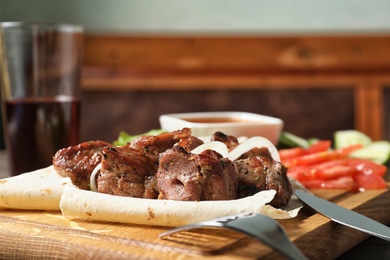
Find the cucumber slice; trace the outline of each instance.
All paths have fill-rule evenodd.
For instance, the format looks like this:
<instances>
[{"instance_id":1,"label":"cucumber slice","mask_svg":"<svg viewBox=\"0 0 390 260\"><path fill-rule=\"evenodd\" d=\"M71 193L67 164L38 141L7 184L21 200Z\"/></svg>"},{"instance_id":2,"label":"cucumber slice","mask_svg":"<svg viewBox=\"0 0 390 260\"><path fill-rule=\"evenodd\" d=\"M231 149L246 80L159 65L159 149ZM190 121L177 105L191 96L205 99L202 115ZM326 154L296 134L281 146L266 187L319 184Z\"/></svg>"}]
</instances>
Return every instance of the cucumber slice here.
<instances>
[{"instance_id":1,"label":"cucumber slice","mask_svg":"<svg viewBox=\"0 0 390 260\"><path fill-rule=\"evenodd\" d=\"M309 146L314 144L318 142L320 139L318 138L313 138L315 137L307 139Z\"/></svg>"},{"instance_id":2,"label":"cucumber slice","mask_svg":"<svg viewBox=\"0 0 390 260\"><path fill-rule=\"evenodd\" d=\"M390 142L386 141L376 141L358 150L354 151L349 154L349 157L356 158L365 159L370 160L379 164L384 164L388 162L389 161L390 153Z\"/></svg>"},{"instance_id":3,"label":"cucumber slice","mask_svg":"<svg viewBox=\"0 0 390 260\"><path fill-rule=\"evenodd\" d=\"M309 142L305 139L291 133L285 132L283 132L280 137L279 142L280 144L286 147L297 147L308 148L309 146Z\"/></svg>"},{"instance_id":4,"label":"cucumber slice","mask_svg":"<svg viewBox=\"0 0 390 260\"><path fill-rule=\"evenodd\" d=\"M334 133L334 148L339 149L337 148L342 148L358 144L362 144L363 146L364 147L372 143L372 139L370 137L363 133L356 130L341 130L343 131L338 131Z\"/></svg>"}]
</instances>

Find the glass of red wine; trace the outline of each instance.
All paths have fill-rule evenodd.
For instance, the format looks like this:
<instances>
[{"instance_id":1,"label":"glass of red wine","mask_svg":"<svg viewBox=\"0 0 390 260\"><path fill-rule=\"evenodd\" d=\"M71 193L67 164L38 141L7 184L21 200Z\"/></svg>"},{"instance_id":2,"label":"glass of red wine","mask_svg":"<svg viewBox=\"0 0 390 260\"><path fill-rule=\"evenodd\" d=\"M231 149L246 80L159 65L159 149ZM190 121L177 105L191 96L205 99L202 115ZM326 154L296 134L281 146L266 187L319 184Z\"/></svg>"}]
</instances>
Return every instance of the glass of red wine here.
<instances>
[{"instance_id":1,"label":"glass of red wine","mask_svg":"<svg viewBox=\"0 0 390 260\"><path fill-rule=\"evenodd\" d=\"M10 174L12 176L50 166L52 162L52 158L56 151L69 146L78 144L79 140L80 118L80 81L82 61L83 31L82 26L67 24L43 24L16 22L1 22L0 27L0 55L2 110L5 146L8 154Z\"/></svg>"}]
</instances>

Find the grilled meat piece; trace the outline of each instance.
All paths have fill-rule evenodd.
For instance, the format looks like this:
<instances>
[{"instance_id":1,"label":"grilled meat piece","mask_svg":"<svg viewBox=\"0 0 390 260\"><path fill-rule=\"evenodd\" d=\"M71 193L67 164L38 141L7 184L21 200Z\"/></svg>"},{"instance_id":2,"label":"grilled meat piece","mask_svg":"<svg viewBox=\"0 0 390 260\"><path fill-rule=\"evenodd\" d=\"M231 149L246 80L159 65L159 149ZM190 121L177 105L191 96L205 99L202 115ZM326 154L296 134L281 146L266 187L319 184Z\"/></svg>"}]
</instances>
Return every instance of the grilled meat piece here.
<instances>
[{"instance_id":1,"label":"grilled meat piece","mask_svg":"<svg viewBox=\"0 0 390 260\"><path fill-rule=\"evenodd\" d=\"M181 130L170 132L166 132L159 134L155 136L142 136L137 138L129 143L129 147L135 149L142 151L153 160L157 165L159 158L159 154L165 151L181 140L191 136L192 132L190 128L184 128Z\"/></svg>"},{"instance_id":2,"label":"grilled meat piece","mask_svg":"<svg viewBox=\"0 0 390 260\"><path fill-rule=\"evenodd\" d=\"M231 150L236 147L239 143L237 138L233 136L224 134L224 133L218 131L214 133L211 138L211 141L219 141L225 143L225 144L229 150Z\"/></svg>"},{"instance_id":3,"label":"grilled meat piece","mask_svg":"<svg viewBox=\"0 0 390 260\"><path fill-rule=\"evenodd\" d=\"M292 195L292 188L287 176L287 169L279 162L263 157L256 156L249 158L236 160L234 163L238 174L238 198L254 195L258 191L273 189L277 192L274 198L269 204L273 206L278 207L287 205Z\"/></svg>"},{"instance_id":4,"label":"grilled meat piece","mask_svg":"<svg viewBox=\"0 0 390 260\"><path fill-rule=\"evenodd\" d=\"M233 164L230 160L223 158L217 153L211 150L207 150L198 155L189 153L183 147L175 146L161 154L159 167L155 177L157 191L159 192L159 199L164 199L188 201L217 200L224 200L235 199L237 196L237 175Z\"/></svg>"},{"instance_id":5,"label":"grilled meat piece","mask_svg":"<svg viewBox=\"0 0 390 260\"><path fill-rule=\"evenodd\" d=\"M66 177L70 177L73 183L74 184L81 189L89 190L90 176L94 168L99 164L101 160L101 156L100 152L104 147L111 146L111 144L106 142L100 141L93 141L89 142L84 142L75 146L71 146L66 148L61 149L57 151L53 158L53 165L55 169L61 176Z\"/></svg>"},{"instance_id":6,"label":"grilled meat piece","mask_svg":"<svg viewBox=\"0 0 390 260\"><path fill-rule=\"evenodd\" d=\"M203 144L204 142L200 139L192 135L180 140L176 145L180 146L186 149L186 151L190 152L190 151Z\"/></svg>"},{"instance_id":7,"label":"grilled meat piece","mask_svg":"<svg viewBox=\"0 0 390 260\"><path fill-rule=\"evenodd\" d=\"M244 159L254 157L264 157L272 160L272 157L269 151L266 147L261 147L263 148L254 148L247 152L241 155L238 159Z\"/></svg>"},{"instance_id":8,"label":"grilled meat piece","mask_svg":"<svg viewBox=\"0 0 390 260\"><path fill-rule=\"evenodd\" d=\"M148 177L147 175L144 183L145 185L145 189L144 193L143 198L153 199L157 199L159 194L157 190L156 189L156 182L155 175L149 175Z\"/></svg>"},{"instance_id":9,"label":"grilled meat piece","mask_svg":"<svg viewBox=\"0 0 390 260\"><path fill-rule=\"evenodd\" d=\"M60 175L71 178L72 182L81 189L89 189L90 177L95 167L101 163L101 169L97 179L98 192L116 195L155 199L189 200L193 201L210 200L225 200L241 198L252 195L262 190L274 189L278 192L270 204L276 207L283 206L289 202L292 194L292 188L286 174L286 168L280 163L272 160L268 150L264 148L253 149L233 162L214 151L207 150L200 154L193 154L189 151L204 143L200 139L191 135L191 129L185 128L181 130L154 136L143 136L122 147L116 147L107 142L99 141L86 142L60 150L53 156L53 166ZM216 131L211 140L224 142L231 150L239 144L237 138Z\"/></svg>"},{"instance_id":10,"label":"grilled meat piece","mask_svg":"<svg viewBox=\"0 0 390 260\"><path fill-rule=\"evenodd\" d=\"M157 198L157 194L154 189L154 184L150 185L150 180L157 171L157 165L141 151L128 147L104 147L101 152L103 156L101 162L102 163L100 172L97 179L97 184L98 192L121 196L125 196L141 198L149 198L153 199Z\"/></svg>"},{"instance_id":11,"label":"grilled meat piece","mask_svg":"<svg viewBox=\"0 0 390 260\"><path fill-rule=\"evenodd\" d=\"M191 131L188 127L182 130L162 133L155 136L141 136L124 146L115 148L111 147L102 150L103 157L102 162L102 167L99 175L97 179L97 186L99 192L123 196L156 199L158 195L155 188L155 183L154 176L157 171L159 154L170 148L175 144L183 140L191 137ZM182 145L191 146L190 138L187 143Z\"/></svg>"}]
</instances>

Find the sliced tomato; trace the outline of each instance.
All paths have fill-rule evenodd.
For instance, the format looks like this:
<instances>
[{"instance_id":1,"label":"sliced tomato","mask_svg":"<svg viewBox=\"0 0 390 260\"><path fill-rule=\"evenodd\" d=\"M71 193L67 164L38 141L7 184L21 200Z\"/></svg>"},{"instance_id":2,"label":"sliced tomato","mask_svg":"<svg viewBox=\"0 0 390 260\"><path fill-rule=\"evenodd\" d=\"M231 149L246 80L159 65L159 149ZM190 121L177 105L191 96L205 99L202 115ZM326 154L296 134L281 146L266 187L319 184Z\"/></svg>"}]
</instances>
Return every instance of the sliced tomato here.
<instances>
[{"instance_id":1,"label":"sliced tomato","mask_svg":"<svg viewBox=\"0 0 390 260\"><path fill-rule=\"evenodd\" d=\"M339 158L339 156L335 151L327 150L329 151L324 151L312 154L309 154L285 160L283 163L286 167L290 167L300 165L311 165L321 163L327 161L333 160Z\"/></svg>"},{"instance_id":2,"label":"sliced tomato","mask_svg":"<svg viewBox=\"0 0 390 260\"><path fill-rule=\"evenodd\" d=\"M334 166L322 169L318 169L316 173L316 177L319 179L324 180L330 180L348 176L350 177L354 176L354 175L357 171L354 167L346 165L336 165Z\"/></svg>"},{"instance_id":3,"label":"sliced tomato","mask_svg":"<svg viewBox=\"0 0 390 260\"><path fill-rule=\"evenodd\" d=\"M362 146L358 145L354 145L352 146L335 150L327 150L314 153L305 154L300 156L286 159L282 162L285 166L290 167L298 165L310 165L317 164L333 160L335 160L347 157L349 153L360 148Z\"/></svg>"},{"instance_id":4,"label":"sliced tomato","mask_svg":"<svg viewBox=\"0 0 390 260\"><path fill-rule=\"evenodd\" d=\"M296 148L292 148L280 149L279 152L280 158L282 162L287 159L288 159L300 156L304 154L305 152L305 150L303 148L299 147L294 147Z\"/></svg>"},{"instance_id":5,"label":"sliced tomato","mask_svg":"<svg viewBox=\"0 0 390 260\"><path fill-rule=\"evenodd\" d=\"M353 176L357 171L355 167L348 165L346 160L341 159L337 160L333 160L325 162L319 164L300 166L295 166L288 169L288 174L296 179L300 181L303 180L310 180L314 179L327 180L335 179L341 177L349 176Z\"/></svg>"},{"instance_id":6,"label":"sliced tomato","mask_svg":"<svg viewBox=\"0 0 390 260\"><path fill-rule=\"evenodd\" d=\"M375 174L383 177L386 174L387 168L385 165L378 164L374 162L368 160L355 158L348 158L347 161L348 165L350 165L354 167L359 171L367 175Z\"/></svg>"},{"instance_id":7,"label":"sliced tomato","mask_svg":"<svg viewBox=\"0 0 390 260\"><path fill-rule=\"evenodd\" d=\"M316 170L314 167L310 166L297 166L295 167L289 168L287 171L287 175L290 177L299 181L310 180L316 179Z\"/></svg>"},{"instance_id":8,"label":"sliced tomato","mask_svg":"<svg viewBox=\"0 0 390 260\"><path fill-rule=\"evenodd\" d=\"M287 175L299 181L309 189L337 189L358 190L362 191L372 189L383 189L388 187L383 177L386 173L388 167L368 160L348 157L351 152L363 148L361 144L354 145L334 150L331 149L331 142L326 140L321 140L306 149L300 148L292 148L279 151L283 163L288 169Z\"/></svg>"},{"instance_id":9,"label":"sliced tomato","mask_svg":"<svg viewBox=\"0 0 390 260\"><path fill-rule=\"evenodd\" d=\"M309 154L316 153L329 150L331 148L331 144L332 144L330 140L318 140L317 142L313 143L310 147L306 149L306 153Z\"/></svg>"},{"instance_id":10,"label":"sliced tomato","mask_svg":"<svg viewBox=\"0 0 390 260\"><path fill-rule=\"evenodd\" d=\"M374 174L370 174L368 175L362 172L358 172L355 176L355 180L359 187L359 190L362 191L374 189L386 189L387 185L385 181L380 175Z\"/></svg>"},{"instance_id":11,"label":"sliced tomato","mask_svg":"<svg viewBox=\"0 0 390 260\"><path fill-rule=\"evenodd\" d=\"M346 177L342 177L332 180L318 180L320 179L303 181L301 182L306 188L313 189L338 189L355 190L357 187L353 177L348 176Z\"/></svg>"},{"instance_id":12,"label":"sliced tomato","mask_svg":"<svg viewBox=\"0 0 390 260\"><path fill-rule=\"evenodd\" d=\"M335 150L340 156L342 158L347 157L350 153L354 151L362 148L364 146L361 144L355 144L357 145L353 145L341 148Z\"/></svg>"},{"instance_id":13,"label":"sliced tomato","mask_svg":"<svg viewBox=\"0 0 390 260\"><path fill-rule=\"evenodd\" d=\"M331 160L320 163L315 165L316 168L319 169L325 169L330 168L336 166L344 166L348 165L347 161L344 159L334 159L336 160Z\"/></svg>"},{"instance_id":14,"label":"sliced tomato","mask_svg":"<svg viewBox=\"0 0 390 260\"><path fill-rule=\"evenodd\" d=\"M327 140L320 140L310 146L309 148L305 149L301 147L288 148L279 150L279 154L282 162L285 160L298 157L309 154L312 154L329 150L331 147L331 141Z\"/></svg>"}]
</instances>

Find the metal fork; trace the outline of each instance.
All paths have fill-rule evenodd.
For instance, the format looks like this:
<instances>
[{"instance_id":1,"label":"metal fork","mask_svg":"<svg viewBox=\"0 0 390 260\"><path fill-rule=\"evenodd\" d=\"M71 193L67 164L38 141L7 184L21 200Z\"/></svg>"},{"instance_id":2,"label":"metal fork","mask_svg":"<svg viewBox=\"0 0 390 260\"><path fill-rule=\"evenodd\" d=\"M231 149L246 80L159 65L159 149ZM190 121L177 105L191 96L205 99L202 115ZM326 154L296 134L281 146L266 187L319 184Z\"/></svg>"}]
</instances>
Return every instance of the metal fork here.
<instances>
[{"instance_id":1,"label":"metal fork","mask_svg":"<svg viewBox=\"0 0 390 260\"><path fill-rule=\"evenodd\" d=\"M297 247L292 242L280 224L276 220L264 215L252 213L248 214L238 214L192 224L172 229L160 234L160 239L176 233L202 227L217 227L228 228L245 234L252 237L274 249L289 259L307 259Z\"/></svg>"}]
</instances>

